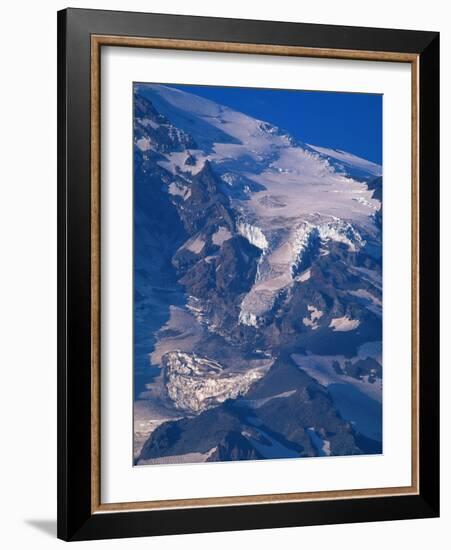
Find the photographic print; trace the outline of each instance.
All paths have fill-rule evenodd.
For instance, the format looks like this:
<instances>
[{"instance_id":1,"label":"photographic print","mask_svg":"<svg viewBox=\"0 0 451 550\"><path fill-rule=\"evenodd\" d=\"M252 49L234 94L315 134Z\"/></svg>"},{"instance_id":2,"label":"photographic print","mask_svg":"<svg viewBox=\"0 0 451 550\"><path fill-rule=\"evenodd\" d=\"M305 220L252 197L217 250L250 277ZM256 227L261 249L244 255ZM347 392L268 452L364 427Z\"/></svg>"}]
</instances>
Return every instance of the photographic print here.
<instances>
[{"instance_id":1,"label":"photographic print","mask_svg":"<svg viewBox=\"0 0 451 550\"><path fill-rule=\"evenodd\" d=\"M146 465L381 454L382 446L382 95L338 92L244 88L136 82L133 86L134 222L134 359L134 465Z\"/></svg>"}]
</instances>

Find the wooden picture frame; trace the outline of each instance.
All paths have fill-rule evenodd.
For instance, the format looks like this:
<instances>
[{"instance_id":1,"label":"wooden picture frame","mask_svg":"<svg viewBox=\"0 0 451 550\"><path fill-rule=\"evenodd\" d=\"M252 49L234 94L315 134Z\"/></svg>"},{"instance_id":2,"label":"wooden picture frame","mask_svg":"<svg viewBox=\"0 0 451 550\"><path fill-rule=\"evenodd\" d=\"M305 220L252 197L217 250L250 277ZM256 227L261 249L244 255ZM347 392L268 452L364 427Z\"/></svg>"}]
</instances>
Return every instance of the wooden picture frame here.
<instances>
[{"instance_id":1,"label":"wooden picture frame","mask_svg":"<svg viewBox=\"0 0 451 550\"><path fill-rule=\"evenodd\" d=\"M438 270L439 130L439 34L431 32L363 28L75 9L67 9L58 13L58 339L58 538L73 540L156 535L431 517L439 514L439 321ZM131 47L357 60L407 62L412 68L412 358L412 482L410 486L309 493L293 493L109 504L102 504L100 497L100 221L100 51L103 46Z\"/></svg>"}]
</instances>

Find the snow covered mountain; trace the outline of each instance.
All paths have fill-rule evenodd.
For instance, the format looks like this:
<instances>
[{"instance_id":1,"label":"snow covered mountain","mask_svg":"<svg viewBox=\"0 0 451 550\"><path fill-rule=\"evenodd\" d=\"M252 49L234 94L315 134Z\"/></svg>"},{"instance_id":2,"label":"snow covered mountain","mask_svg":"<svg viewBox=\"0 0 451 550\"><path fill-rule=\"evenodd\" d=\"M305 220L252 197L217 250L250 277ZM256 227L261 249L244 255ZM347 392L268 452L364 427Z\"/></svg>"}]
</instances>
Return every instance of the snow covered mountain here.
<instances>
[{"instance_id":1,"label":"snow covered mountain","mask_svg":"<svg viewBox=\"0 0 451 550\"><path fill-rule=\"evenodd\" d=\"M348 153L299 142L278 127L184 91L163 85L137 84L135 88L134 142L135 148L135 323L135 356L147 348L155 372L141 396L167 412L184 411L183 432L187 435L185 445L167 446L166 455L208 451L208 460L227 460L227 451L238 458L265 458L272 454L261 442L263 436L249 420L267 406L255 407L243 416L243 399L262 388L275 368L286 377L284 390L272 397L283 402L296 417L316 399L304 388L314 386L324 397L336 430L324 425L323 411L291 441L291 431L282 436L284 447L308 457L327 447L331 454L347 454L380 449L381 436L364 429L364 423L340 406L323 379L315 379L310 356L327 356L332 376L370 400L376 416L380 415L381 391L366 393L354 381L370 385L381 379L380 358L369 344L381 341L382 266L381 255L381 167ZM202 451L193 447L200 415L225 406L221 420L234 425L237 417L242 428L238 434L226 430L216 444ZM171 420L156 428L143 448L139 460L158 458L159 440L168 436L167 430L182 420ZM156 338L148 337L156 317L161 320ZM173 293L165 302L161 303L161 288ZM289 382L298 378L298 372L304 373L300 388ZM328 434L328 441L316 447L321 434ZM149 228L159 226L159 240ZM145 377L145 365L137 369ZM336 443L332 434L341 434Z\"/></svg>"}]
</instances>

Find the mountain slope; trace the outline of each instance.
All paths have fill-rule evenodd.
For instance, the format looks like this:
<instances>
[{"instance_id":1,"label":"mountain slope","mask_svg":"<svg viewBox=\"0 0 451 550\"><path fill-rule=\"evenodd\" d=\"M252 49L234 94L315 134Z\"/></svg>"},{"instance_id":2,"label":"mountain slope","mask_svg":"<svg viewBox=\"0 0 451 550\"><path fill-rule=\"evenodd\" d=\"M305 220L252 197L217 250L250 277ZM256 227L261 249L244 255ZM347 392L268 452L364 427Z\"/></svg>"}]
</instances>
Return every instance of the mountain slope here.
<instances>
[{"instance_id":1,"label":"mountain slope","mask_svg":"<svg viewBox=\"0 0 451 550\"><path fill-rule=\"evenodd\" d=\"M140 84L135 86L134 144L135 154L135 224L141 232L164 212L164 224L171 226L160 258L166 258L156 274L147 266L154 264L153 250L162 249L162 242L143 249L142 242L152 242L150 233L135 243L135 288L145 303L156 287L168 281L178 300L165 310L155 342L148 335L150 314L138 321L139 349L149 348L153 372L141 397L166 412L161 417L183 416L183 420L170 420L151 434L138 459L145 462L157 457L163 436L166 456L209 452L208 460L227 460L227 448L235 459L274 457L278 453L301 456L328 454L351 454L381 448L373 439L375 431L356 432L358 412L345 411L330 384L315 379L310 356L324 356L328 365L338 364L343 385L353 385L353 372L367 386L381 379L380 358L367 343L381 341L382 264L381 259L381 167L344 152L300 143L279 128L194 95L167 86ZM243 413L241 402L266 380L280 360L321 389L315 398L295 387L282 391L275 410L269 402ZM196 448L194 434L211 408L217 410L216 429L225 421L225 431L209 449ZM289 426L294 416L300 424L294 431ZM203 365L220 364L218 373ZM274 451L260 447L263 438ZM270 419L272 414L281 419L282 425ZM183 433L184 444L176 443ZM321 422L312 422L316 413ZM165 431L179 434L176 439ZM289 357L296 352L296 362Z\"/></svg>"}]
</instances>

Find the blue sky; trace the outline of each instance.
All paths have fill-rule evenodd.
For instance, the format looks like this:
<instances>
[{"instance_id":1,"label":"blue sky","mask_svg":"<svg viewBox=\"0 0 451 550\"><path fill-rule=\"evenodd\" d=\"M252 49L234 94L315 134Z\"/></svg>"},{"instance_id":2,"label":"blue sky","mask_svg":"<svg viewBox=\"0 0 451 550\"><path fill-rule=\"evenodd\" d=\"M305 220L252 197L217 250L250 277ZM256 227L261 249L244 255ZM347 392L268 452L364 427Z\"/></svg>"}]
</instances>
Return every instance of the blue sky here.
<instances>
[{"instance_id":1,"label":"blue sky","mask_svg":"<svg viewBox=\"0 0 451 550\"><path fill-rule=\"evenodd\" d=\"M177 85L172 86L196 94L281 127L302 141L316 145L344 150L382 165L382 96L377 94L366 94L314 91L301 91L207 86Z\"/></svg>"}]
</instances>

